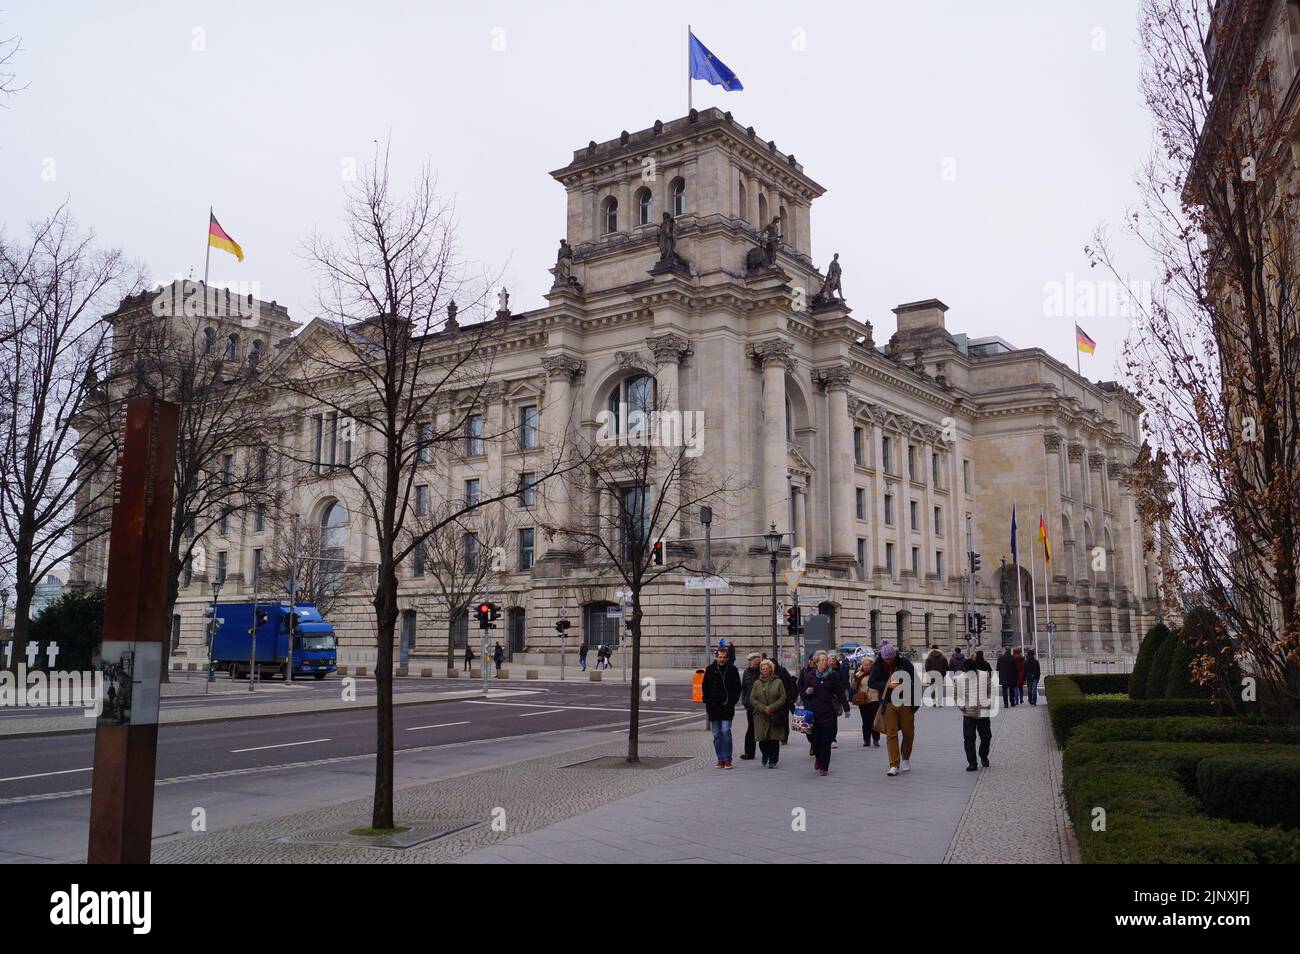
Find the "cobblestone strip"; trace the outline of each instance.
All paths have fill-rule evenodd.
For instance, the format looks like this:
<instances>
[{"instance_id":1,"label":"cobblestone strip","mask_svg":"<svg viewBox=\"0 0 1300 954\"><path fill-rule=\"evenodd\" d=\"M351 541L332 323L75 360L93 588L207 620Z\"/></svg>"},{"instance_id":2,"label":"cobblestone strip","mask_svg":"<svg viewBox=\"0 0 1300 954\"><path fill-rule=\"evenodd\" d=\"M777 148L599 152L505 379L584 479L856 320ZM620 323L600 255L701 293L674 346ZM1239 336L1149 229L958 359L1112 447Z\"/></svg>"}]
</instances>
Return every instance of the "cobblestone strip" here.
<instances>
[{"instance_id":1,"label":"cobblestone strip","mask_svg":"<svg viewBox=\"0 0 1300 954\"><path fill-rule=\"evenodd\" d=\"M995 726L989 769L983 769L945 857L945 863L962 864L1018 863L1055 864L1078 862L1064 808L1061 790L1061 754L1053 745L1046 705L1040 699L1040 705L1001 709L993 721Z\"/></svg>"},{"instance_id":2,"label":"cobblestone strip","mask_svg":"<svg viewBox=\"0 0 1300 954\"><path fill-rule=\"evenodd\" d=\"M301 831L344 830L368 824L371 807L370 799L355 800L325 809L301 813L218 832L165 841L154 846L152 862L260 864L279 863L438 863L568 818L698 770L711 763L711 737L694 726L648 734L642 740L642 757L686 757L685 761L663 768L584 769L564 767L596 757L626 753L625 734L619 731L610 741L582 747L551 756L399 790L394 798L396 819L462 821L478 823L472 828L406 850L277 842ZM493 829L494 817L505 823L502 830Z\"/></svg>"}]
</instances>

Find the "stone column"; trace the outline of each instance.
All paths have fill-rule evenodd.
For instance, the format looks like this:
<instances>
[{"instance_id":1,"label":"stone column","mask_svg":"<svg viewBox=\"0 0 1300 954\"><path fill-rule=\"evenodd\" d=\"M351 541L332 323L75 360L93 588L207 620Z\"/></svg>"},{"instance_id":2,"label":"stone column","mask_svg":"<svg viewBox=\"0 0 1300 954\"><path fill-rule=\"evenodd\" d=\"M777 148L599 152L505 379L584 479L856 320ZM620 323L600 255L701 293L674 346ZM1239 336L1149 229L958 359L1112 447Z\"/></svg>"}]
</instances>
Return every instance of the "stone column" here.
<instances>
[{"instance_id":1,"label":"stone column","mask_svg":"<svg viewBox=\"0 0 1300 954\"><path fill-rule=\"evenodd\" d=\"M818 370L818 379L827 392L830 427L828 448L829 454L831 493L831 560L837 562L856 562L854 539L854 488L852 452L852 432L848 390L850 371L847 366Z\"/></svg>"},{"instance_id":2,"label":"stone column","mask_svg":"<svg viewBox=\"0 0 1300 954\"><path fill-rule=\"evenodd\" d=\"M871 446L867 461L874 466L876 477L872 483L870 491L874 499L873 507L874 517L872 529L872 549L874 553L874 566L883 570L886 564L886 542L885 506L884 499L887 488L884 463L881 453L883 432L878 415L873 420L870 430Z\"/></svg>"},{"instance_id":3,"label":"stone column","mask_svg":"<svg viewBox=\"0 0 1300 954\"><path fill-rule=\"evenodd\" d=\"M679 365L689 349L689 340L680 334L667 333L648 337L645 342L655 358L656 395L654 407L661 421L660 437L684 437L684 429L665 427L662 422L666 414L675 422L677 414L686 415L681 399ZM681 518L691 516L677 513L680 502L681 485L679 480L666 481L662 476L659 482L665 496L663 512L669 521L661 528L664 538L684 535L682 531L690 524ZM677 443L662 449L665 463L671 462L677 464L687 449L684 444Z\"/></svg>"},{"instance_id":4,"label":"stone column","mask_svg":"<svg viewBox=\"0 0 1300 954\"><path fill-rule=\"evenodd\" d=\"M795 546L804 548L806 553L808 549L807 532L807 489L803 487L792 488L794 519L794 534Z\"/></svg>"},{"instance_id":5,"label":"stone column","mask_svg":"<svg viewBox=\"0 0 1300 954\"><path fill-rule=\"evenodd\" d=\"M760 512L761 516L760 532L766 532L771 524L775 524L778 531L788 531L788 499L789 486L786 477L788 466L788 449L786 433L785 392L785 374L794 367L793 344L780 340L768 340L752 346L752 354L761 364L763 372L763 444Z\"/></svg>"},{"instance_id":6,"label":"stone column","mask_svg":"<svg viewBox=\"0 0 1300 954\"><path fill-rule=\"evenodd\" d=\"M541 364L547 376L545 398L541 413L542 446L548 450L547 466L568 458L572 452L573 395L572 384L575 378L585 372L585 362L565 354L542 357ZM572 518L568 474L550 478L538 491L539 497L545 501L545 512L550 525L559 528L570 526ZM560 558L571 550L564 538L557 536L548 546L542 558L551 559Z\"/></svg>"}]
</instances>

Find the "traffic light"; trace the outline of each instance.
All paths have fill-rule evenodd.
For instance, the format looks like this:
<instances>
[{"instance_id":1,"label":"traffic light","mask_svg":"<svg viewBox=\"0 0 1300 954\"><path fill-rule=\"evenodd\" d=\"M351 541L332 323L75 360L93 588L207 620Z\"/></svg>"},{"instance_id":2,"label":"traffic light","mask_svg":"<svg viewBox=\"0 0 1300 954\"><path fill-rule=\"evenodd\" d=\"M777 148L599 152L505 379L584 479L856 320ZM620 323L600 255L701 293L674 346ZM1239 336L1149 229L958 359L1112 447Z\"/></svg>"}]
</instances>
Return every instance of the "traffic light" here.
<instances>
[{"instance_id":1,"label":"traffic light","mask_svg":"<svg viewBox=\"0 0 1300 954\"><path fill-rule=\"evenodd\" d=\"M489 603L488 605L490 613L489 620L494 622L500 618L500 608L498 604L493 604ZM489 628L496 628L494 625Z\"/></svg>"},{"instance_id":2,"label":"traffic light","mask_svg":"<svg viewBox=\"0 0 1300 954\"><path fill-rule=\"evenodd\" d=\"M652 547L652 559L653 565L661 566L664 564L663 541L656 541Z\"/></svg>"},{"instance_id":3,"label":"traffic light","mask_svg":"<svg viewBox=\"0 0 1300 954\"><path fill-rule=\"evenodd\" d=\"M975 633L975 614L971 613L965 613L965 631L968 633Z\"/></svg>"},{"instance_id":4,"label":"traffic light","mask_svg":"<svg viewBox=\"0 0 1300 954\"><path fill-rule=\"evenodd\" d=\"M562 636L567 636L567 631L571 625L570 621L566 619L561 619L555 623L555 630Z\"/></svg>"},{"instance_id":5,"label":"traffic light","mask_svg":"<svg viewBox=\"0 0 1300 954\"><path fill-rule=\"evenodd\" d=\"M788 634L792 636L799 635L802 631L802 625L798 606L790 606L786 611L786 622Z\"/></svg>"},{"instance_id":6,"label":"traffic light","mask_svg":"<svg viewBox=\"0 0 1300 954\"><path fill-rule=\"evenodd\" d=\"M977 613L975 614L976 624L975 632L981 634L986 630L986 618L984 614Z\"/></svg>"},{"instance_id":7,"label":"traffic light","mask_svg":"<svg viewBox=\"0 0 1300 954\"><path fill-rule=\"evenodd\" d=\"M978 574L981 566L980 554L976 552L972 551L969 554L971 575L974 576Z\"/></svg>"},{"instance_id":8,"label":"traffic light","mask_svg":"<svg viewBox=\"0 0 1300 954\"><path fill-rule=\"evenodd\" d=\"M263 610L258 610L256 613L256 620L255 625L260 626L266 623L268 619L268 613Z\"/></svg>"},{"instance_id":9,"label":"traffic light","mask_svg":"<svg viewBox=\"0 0 1300 954\"><path fill-rule=\"evenodd\" d=\"M489 629L494 628L491 622L491 613L493 605L487 602L483 602L477 606L476 614L478 625L480 629Z\"/></svg>"}]
</instances>

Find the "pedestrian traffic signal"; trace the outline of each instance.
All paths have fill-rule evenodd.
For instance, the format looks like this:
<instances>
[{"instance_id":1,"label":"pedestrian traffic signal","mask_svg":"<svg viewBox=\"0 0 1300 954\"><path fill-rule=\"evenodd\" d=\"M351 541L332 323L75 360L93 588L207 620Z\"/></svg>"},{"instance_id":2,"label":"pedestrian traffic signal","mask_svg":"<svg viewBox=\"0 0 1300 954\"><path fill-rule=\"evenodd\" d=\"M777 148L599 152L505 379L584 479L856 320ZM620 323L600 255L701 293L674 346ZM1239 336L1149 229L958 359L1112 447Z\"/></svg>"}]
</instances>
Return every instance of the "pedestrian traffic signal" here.
<instances>
[{"instance_id":1,"label":"pedestrian traffic signal","mask_svg":"<svg viewBox=\"0 0 1300 954\"><path fill-rule=\"evenodd\" d=\"M975 613L976 625L975 632L981 634L985 631L987 622L984 614Z\"/></svg>"},{"instance_id":2,"label":"pedestrian traffic signal","mask_svg":"<svg viewBox=\"0 0 1300 954\"><path fill-rule=\"evenodd\" d=\"M476 613L479 626L480 629L492 629L496 628L493 621L499 618L499 605L488 602L484 602L478 605Z\"/></svg>"},{"instance_id":3,"label":"pedestrian traffic signal","mask_svg":"<svg viewBox=\"0 0 1300 954\"><path fill-rule=\"evenodd\" d=\"M653 565L660 566L664 565L664 560L663 545L662 541L656 541L652 547L652 559Z\"/></svg>"},{"instance_id":4,"label":"pedestrian traffic signal","mask_svg":"<svg viewBox=\"0 0 1300 954\"><path fill-rule=\"evenodd\" d=\"M567 636L567 631L571 625L570 621L566 619L561 619L555 623L555 630L562 636Z\"/></svg>"},{"instance_id":5,"label":"pedestrian traffic signal","mask_svg":"<svg viewBox=\"0 0 1300 954\"><path fill-rule=\"evenodd\" d=\"M980 554L976 552L972 551L969 554L971 575L974 576L978 574L980 569L981 563Z\"/></svg>"},{"instance_id":6,"label":"pedestrian traffic signal","mask_svg":"<svg viewBox=\"0 0 1300 954\"><path fill-rule=\"evenodd\" d=\"M500 608L498 604L493 604L489 603L490 617L490 621L497 621L500 617Z\"/></svg>"},{"instance_id":7,"label":"pedestrian traffic signal","mask_svg":"<svg viewBox=\"0 0 1300 954\"><path fill-rule=\"evenodd\" d=\"M792 636L798 636L802 631L802 625L798 606L792 606L786 609L786 621L788 634Z\"/></svg>"}]
</instances>

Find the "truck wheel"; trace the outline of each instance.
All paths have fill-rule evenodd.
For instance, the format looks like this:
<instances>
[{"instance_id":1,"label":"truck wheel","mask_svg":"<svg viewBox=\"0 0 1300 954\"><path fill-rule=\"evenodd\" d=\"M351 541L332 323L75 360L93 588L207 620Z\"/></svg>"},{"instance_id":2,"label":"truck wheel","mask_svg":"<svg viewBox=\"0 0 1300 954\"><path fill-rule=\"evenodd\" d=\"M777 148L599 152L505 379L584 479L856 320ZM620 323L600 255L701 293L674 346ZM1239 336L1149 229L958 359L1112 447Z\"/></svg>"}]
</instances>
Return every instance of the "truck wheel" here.
<instances>
[{"instance_id":1,"label":"truck wheel","mask_svg":"<svg viewBox=\"0 0 1300 954\"><path fill-rule=\"evenodd\" d=\"M323 680L327 674L325 673L315 673L314 678L318 681Z\"/></svg>"}]
</instances>

